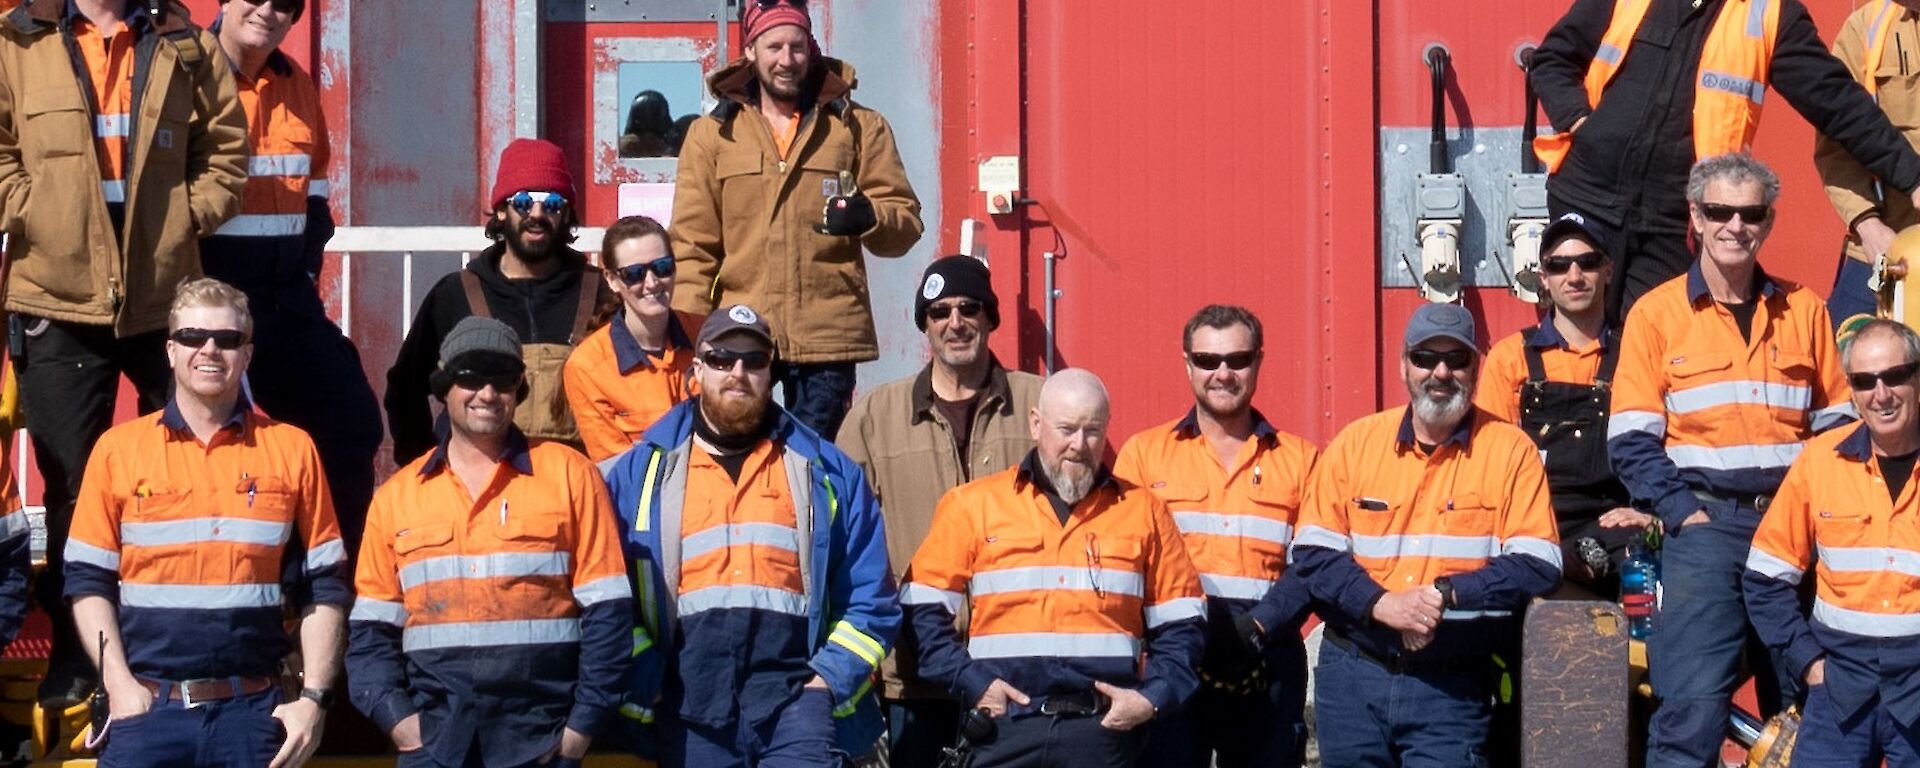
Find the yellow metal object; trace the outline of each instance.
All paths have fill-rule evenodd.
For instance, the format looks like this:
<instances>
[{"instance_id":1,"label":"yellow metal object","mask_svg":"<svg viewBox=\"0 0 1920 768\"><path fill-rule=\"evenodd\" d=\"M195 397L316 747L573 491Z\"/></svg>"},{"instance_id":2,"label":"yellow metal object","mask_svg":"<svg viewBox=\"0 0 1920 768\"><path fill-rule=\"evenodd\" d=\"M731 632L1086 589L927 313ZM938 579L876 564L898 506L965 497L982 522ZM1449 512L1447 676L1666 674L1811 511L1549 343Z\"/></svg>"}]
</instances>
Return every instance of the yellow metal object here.
<instances>
[{"instance_id":1,"label":"yellow metal object","mask_svg":"<svg viewBox=\"0 0 1920 768\"><path fill-rule=\"evenodd\" d=\"M1648 676L1647 650L1645 640L1630 640L1629 649L1630 675L1629 686L1631 690L1646 698L1652 698L1653 692Z\"/></svg>"},{"instance_id":2,"label":"yellow metal object","mask_svg":"<svg viewBox=\"0 0 1920 768\"><path fill-rule=\"evenodd\" d=\"M1786 768L1790 766L1801 718L1797 708L1790 708L1768 721L1761 735L1750 749L1746 763L1747 768Z\"/></svg>"},{"instance_id":3,"label":"yellow metal object","mask_svg":"<svg viewBox=\"0 0 1920 768\"><path fill-rule=\"evenodd\" d=\"M1896 318L1910 327L1920 327L1920 300L1910 296L1908 278L1915 270L1910 268L1920 264L1920 227L1908 227L1896 235L1885 257L1876 264L1875 277L1879 282L1877 292L1882 316Z\"/></svg>"}]
</instances>

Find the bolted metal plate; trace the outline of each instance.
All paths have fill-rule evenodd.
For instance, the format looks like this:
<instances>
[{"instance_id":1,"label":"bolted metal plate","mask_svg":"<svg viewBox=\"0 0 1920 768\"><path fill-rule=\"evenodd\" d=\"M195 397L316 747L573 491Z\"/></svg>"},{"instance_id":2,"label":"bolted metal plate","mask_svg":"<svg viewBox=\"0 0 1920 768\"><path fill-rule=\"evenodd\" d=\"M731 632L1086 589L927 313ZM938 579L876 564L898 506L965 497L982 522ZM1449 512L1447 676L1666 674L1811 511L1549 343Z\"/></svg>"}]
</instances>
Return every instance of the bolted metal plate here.
<instances>
[{"instance_id":1,"label":"bolted metal plate","mask_svg":"<svg viewBox=\"0 0 1920 768\"><path fill-rule=\"evenodd\" d=\"M1509 286L1506 234L1507 196L1512 182L1509 177L1520 173L1521 130L1517 127L1450 129L1447 145L1454 172L1464 178L1467 193L1461 217L1460 256L1463 283L1469 286ZM1417 287L1418 283L1408 266L1419 270L1420 246L1417 238L1421 191L1432 192L1429 164L1430 127L1383 127L1380 131L1379 155L1381 176L1379 246L1382 287Z\"/></svg>"},{"instance_id":2,"label":"bolted metal plate","mask_svg":"<svg viewBox=\"0 0 1920 768\"><path fill-rule=\"evenodd\" d=\"M737 0L545 0L543 9L546 21L553 22L714 22L723 14L737 13Z\"/></svg>"}]
</instances>

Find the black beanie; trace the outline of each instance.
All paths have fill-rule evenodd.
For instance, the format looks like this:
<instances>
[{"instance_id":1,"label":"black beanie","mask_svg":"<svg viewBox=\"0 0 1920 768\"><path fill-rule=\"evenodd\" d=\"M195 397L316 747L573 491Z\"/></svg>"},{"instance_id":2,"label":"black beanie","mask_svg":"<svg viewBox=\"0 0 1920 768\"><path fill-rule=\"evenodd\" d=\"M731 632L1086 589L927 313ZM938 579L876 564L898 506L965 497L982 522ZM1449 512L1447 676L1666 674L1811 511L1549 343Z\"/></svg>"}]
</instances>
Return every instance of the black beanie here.
<instances>
[{"instance_id":1,"label":"black beanie","mask_svg":"<svg viewBox=\"0 0 1920 768\"><path fill-rule=\"evenodd\" d=\"M993 292L989 268L978 259L964 255L953 255L940 258L931 263L924 273L915 299L914 318L919 329L924 331L927 323L927 309L934 301L950 297L964 297L979 301L985 309L989 331L997 328L1000 322L997 298Z\"/></svg>"}]
</instances>

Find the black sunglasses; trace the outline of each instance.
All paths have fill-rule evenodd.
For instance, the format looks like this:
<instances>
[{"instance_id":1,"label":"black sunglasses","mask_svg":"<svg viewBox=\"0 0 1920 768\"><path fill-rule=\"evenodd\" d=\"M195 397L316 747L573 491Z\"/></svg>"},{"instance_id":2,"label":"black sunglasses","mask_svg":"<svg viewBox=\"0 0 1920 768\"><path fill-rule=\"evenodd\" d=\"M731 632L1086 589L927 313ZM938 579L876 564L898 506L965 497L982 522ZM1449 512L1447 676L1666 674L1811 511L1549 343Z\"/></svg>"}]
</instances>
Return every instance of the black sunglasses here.
<instances>
[{"instance_id":1,"label":"black sunglasses","mask_svg":"<svg viewBox=\"0 0 1920 768\"><path fill-rule=\"evenodd\" d=\"M675 261L673 256L669 255L652 261L630 265L616 269L615 273L625 285L632 286L641 284L649 271L660 279L672 278L675 274Z\"/></svg>"},{"instance_id":2,"label":"black sunglasses","mask_svg":"<svg viewBox=\"0 0 1920 768\"><path fill-rule=\"evenodd\" d=\"M747 370L756 371L768 368L772 361L772 353L767 351L738 351L722 349L710 349L701 353L700 359L707 367L721 371L731 371L737 363L744 362Z\"/></svg>"},{"instance_id":3,"label":"black sunglasses","mask_svg":"<svg viewBox=\"0 0 1920 768\"><path fill-rule=\"evenodd\" d=\"M785 5L804 10L806 7L806 0L755 0L757 6L764 9Z\"/></svg>"},{"instance_id":4,"label":"black sunglasses","mask_svg":"<svg viewBox=\"0 0 1920 768\"><path fill-rule=\"evenodd\" d=\"M1600 251L1589 251L1575 255L1560 255L1543 257L1541 263L1542 273L1549 275L1565 275L1576 264L1585 272L1597 271L1607 263L1608 257Z\"/></svg>"},{"instance_id":5,"label":"black sunglasses","mask_svg":"<svg viewBox=\"0 0 1920 768\"><path fill-rule=\"evenodd\" d=\"M188 349L202 349L210 339L221 350L235 350L248 342L248 336L239 330L212 330L196 328L181 328L173 332L170 337L173 342Z\"/></svg>"},{"instance_id":6,"label":"black sunglasses","mask_svg":"<svg viewBox=\"0 0 1920 768\"><path fill-rule=\"evenodd\" d=\"M1884 382L1889 389L1909 383L1920 370L1920 362L1912 362L1888 368L1878 372L1847 373L1848 382L1853 390L1863 392L1873 390L1877 383Z\"/></svg>"},{"instance_id":7,"label":"black sunglasses","mask_svg":"<svg viewBox=\"0 0 1920 768\"><path fill-rule=\"evenodd\" d=\"M1702 202L1696 205L1703 216L1711 222L1724 223L1730 221L1735 214L1739 215L1744 222L1751 224L1765 223L1771 215L1771 207L1767 205L1734 206L1722 204Z\"/></svg>"},{"instance_id":8,"label":"black sunglasses","mask_svg":"<svg viewBox=\"0 0 1920 768\"><path fill-rule=\"evenodd\" d=\"M297 0L241 0L249 5L257 6L265 4L270 6L275 11L288 14L299 15L303 9L304 3Z\"/></svg>"},{"instance_id":9,"label":"black sunglasses","mask_svg":"<svg viewBox=\"0 0 1920 768\"><path fill-rule=\"evenodd\" d=\"M1198 352L1188 352L1188 362L1196 369L1202 371L1216 371L1223 363L1231 370L1238 371L1248 369L1258 358L1260 354L1256 349L1222 354Z\"/></svg>"},{"instance_id":10,"label":"black sunglasses","mask_svg":"<svg viewBox=\"0 0 1920 768\"><path fill-rule=\"evenodd\" d=\"M1456 349L1444 352L1428 349L1414 349L1407 352L1407 360L1416 367L1425 370L1436 369L1443 361L1451 370L1460 370L1472 367L1477 355L1470 349Z\"/></svg>"},{"instance_id":11,"label":"black sunglasses","mask_svg":"<svg viewBox=\"0 0 1920 768\"><path fill-rule=\"evenodd\" d=\"M477 392L491 385L497 393L516 393L523 380L522 373L512 373L483 372L470 369L460 369L453 373L452 381L456 387Z\"/></svg>"},{"instance_id":12,"label":"black sunglasses","mask_svg":"<svg viewBox=\"0 0 1920 768\"><path fill-rule=\"evenodd\" d=\"M522 190L509 197L507 201L514 211L523 216L529 215L535 203L540 203L548 215L557 215L567 207L568 201L566 197L556 192L542 192L538 194Z\"/></svg>"},{"instance_id":13,"label":"black sunglasses","mask_svg":"<svg viewBox=\"0 0 1920 768\"><path fill-rule=\"evenodd\" d=\"M946 321L956 309L962 318L971 319L979 317L984 309L984 304L974 301L962 301L955 304L947 305L933 305L928 307L927 316L930 320L939 321Z\"/></svg>"}]
</instances>

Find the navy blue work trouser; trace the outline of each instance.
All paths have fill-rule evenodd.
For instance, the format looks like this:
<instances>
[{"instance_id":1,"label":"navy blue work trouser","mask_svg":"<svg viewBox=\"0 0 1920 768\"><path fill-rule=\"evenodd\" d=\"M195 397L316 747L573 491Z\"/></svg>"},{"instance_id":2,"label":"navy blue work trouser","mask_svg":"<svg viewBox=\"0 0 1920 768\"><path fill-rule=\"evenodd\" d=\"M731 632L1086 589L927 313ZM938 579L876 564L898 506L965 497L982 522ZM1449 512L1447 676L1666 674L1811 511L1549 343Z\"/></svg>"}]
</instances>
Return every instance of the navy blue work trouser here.
<instances>
[{"instance_id":1,"label":"navy blue work trouser","mask_svg":"<svg viewBox=\"0 0 1920 768\"><path fill-rule=\"evenodd\" d=\"M1306 739L1304 708L1307 680L1304 646L1295 631L1274 634L1266 651L1266 687L1243 695L1203 685L1185 707L1164 711L1148 724L1148 744L1142 764L1170 768L1294 768L1302 764Z\"/></svg>"},{"instance_id":2,"label":"navy blue work trouser","mask_svg":"<svg viewBox=\"0 0 1920 768\"><path fill-rule=\"evenodd\" d=\"M1321 647L1315 683L1317 735L1323 765L1350 768L1485 768L1494 678L1489 661L1466 658L1400 672L1327 641Z\"/></svg>"},{"instance_id":3,"label":"navy blue work trouser","mask_svg":"<svg viewBox=\"0 0 1920 768\"><path fill-rule=\"evenodd\" d=\"M1032 714L1015 718L1004 716L995 719L996 733L993 739L975 749L970 768L1131 768L1135 763L1145 737L1145 725L1126 731L1111 730L1101 725L1102 715L1054 715Z\"/></svg>"},{"instance_id":4,"label":"navy blue work trouser","mask_svg":"<svg viewBox=\"0 0 1920 768\"><path fill-rule=\"evenodd\" d=\"M1848 719L1842 719L1827 696L1825 684L1809 687L1805 708L1792 759L1793 768L1876 768L1884 763L1889 768L1920 768L1920 723L1901 725L1877 700Z\"/></svg>"},{"instance_id":5,"label":"navy blue work trouser","mask_svg":"<svg viewBox=\"0 0 1920 768\"><path fill-rule=\"evenodd\" d=\"M1760 515L1749 506L1711 509L1712 520L1669 532L1664 542L1661 563L1662 602L1648 644L1649 677L1657 700L1649 724L1647 768L1710 768L1719 766L1721 749L1730 713L1730 697L1739 687L1743 650L1753 672L1763 717L1778 711L1783 692L1791 694L1799 687L1790 675L1776 676L1777 666L1751 629L1742 599L1741 579Z\"/></svg>"},{"instance_id":6,"label":"navy blue work trouser","mask_svg":"<svg viewBox=\"0 0 1920 768\"><path fill-rule=\"evenodd\" d=\"M831 697L826 690L808 688L770 719L759 724L740 719L734 727L717 729L668 717L662 718L661 768L841 768L845 759L836 747Z\"/></svg>"},{"instance_id":7,"label":"navy blue work trouser","mask_svg":"<svg viewBox=\"0 0 1920 768\"><path fill-rule=\"evenodd\" d=\"M157 699L148 713L112 722L106 733L107 740L98 763L101 768L138 768L170 766L195 766L199 768L260 768L268 765L286 738L280 722L270 714L280 701L280 690L276 687L255 694L202 703L188 709L180 700Z\"/></svg>"},{"instance_id":8,"label":"navy blue work trouser","mask_svg":"<svg viewBox=\"0 0 1920 768\"><path fill-rule=\"evenodd\" d=\"M823 438L830 441L836 438L840 427L851 406L855 384L856 364L851 362L799 364L777 361L773 371L773 380L782 386L784 406L797 420L811 428Z\"/></svg>"},{"instance_id":9,"label":"navy blue work trouser","mask_svg":"<svg viewBox=\"0 0 1920 768\"><path fill-rule=\"evenodd\" d=\"M1844 252L1840 258L1833 287L1829 295L1828 306L1831 321L1837 326L1854 315L1873 315L1877 308L1877 299L1866 283L1872 274L1871 265L1845 257Z\"/></svg>"},{"instance_id":10,"label":"navy blue work trouser","mask_svg":"<svg viewBox=\"0 0 1920 768\"><path fill-rule=\"evenodd\" d=\"M888 724L889 766L900 768L935 767L942 758L942 749L956 742L963 709L956 699L905 699L884 701Z\"/></svg>"}]
</instances>

